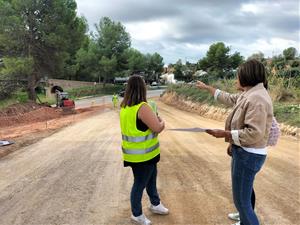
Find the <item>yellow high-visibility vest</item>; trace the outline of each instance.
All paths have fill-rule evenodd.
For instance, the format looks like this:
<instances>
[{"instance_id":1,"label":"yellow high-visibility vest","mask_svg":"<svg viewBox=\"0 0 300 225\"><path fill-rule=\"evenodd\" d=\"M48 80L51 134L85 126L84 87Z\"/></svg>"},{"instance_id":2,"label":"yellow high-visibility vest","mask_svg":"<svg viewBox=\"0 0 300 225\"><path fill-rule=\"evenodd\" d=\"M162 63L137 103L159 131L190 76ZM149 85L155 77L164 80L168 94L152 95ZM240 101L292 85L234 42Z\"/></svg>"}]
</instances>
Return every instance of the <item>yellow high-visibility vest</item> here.
<instances>
[{"instance_id":1,"label":"yellow high-visibility vest","mask_svg":"<svg viewBox=\"0 0 300 225\"><path fill-rule=\"evenodd\" d=\"M120 113L120 121L122 137L122 145L123 157L124 161L131 162L144 162L150 160L159 154L160 154L159 142L156 133L154 133L149 129L146 131L141 131L137 129L136 125L137 115L138 111L143 104L148 104L145 102L141 102L141 103L130 107L128 106L121 108Z\"/></svg>"},{"instance_id":2,"label":"yellow high-visibility vest","mask_svg":"<svg viewBox=\"0 0 300 225\"><path fill-rule=\"evenodd\" d=\"M114 101L112 102L117 102L118 100L118 96L117 95L113 95L112 100Z\"/></svg>"}]
</instances>

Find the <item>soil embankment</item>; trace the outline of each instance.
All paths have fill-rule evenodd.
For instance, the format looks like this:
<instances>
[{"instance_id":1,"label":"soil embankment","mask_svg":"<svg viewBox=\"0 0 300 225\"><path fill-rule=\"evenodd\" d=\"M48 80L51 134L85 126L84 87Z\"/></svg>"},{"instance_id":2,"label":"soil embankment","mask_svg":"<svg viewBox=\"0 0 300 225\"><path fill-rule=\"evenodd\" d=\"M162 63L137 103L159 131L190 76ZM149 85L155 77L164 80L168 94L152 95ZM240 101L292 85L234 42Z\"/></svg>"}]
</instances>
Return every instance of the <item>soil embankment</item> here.
<instances>
[{"instance_id":1,"label":"soil embankment","mask_svg":"<svg viewBox=\"0 0 300 225\"><path fill-rule=\"evenodd\" d=\"M179 96L174 92L165 92L163 96L160 98L162 102L180 109L183 110L196 113L206 118L212 119L220 121L225 121L225 120L229 113L231 109L232 108L224 108L213 106L211 106L207 104L202 104L190 101L180 96ZM300 129L296 127L291 126L281 123L280 125L280 129L282 134L287 135L298 136L299 134Z\"/></svg>"},{"instance_id":2,"label":"soil embankment","mask_svg":"<svg viewBox=\"0 0 300 225\"><path fill-rule=\"evenodd\" d=\"M0 140L6 140L13 141L14 145L5 146L0 148L0 158L21 148L32 144L46 137L50 136L62 128L87 118L103 110L108 106L105 105L92 107L73 110L64 110L60 108L52 108L47 106L34 103L28 103L24 104L16 104L0 111Z\"/></svg>"}]
</instances>

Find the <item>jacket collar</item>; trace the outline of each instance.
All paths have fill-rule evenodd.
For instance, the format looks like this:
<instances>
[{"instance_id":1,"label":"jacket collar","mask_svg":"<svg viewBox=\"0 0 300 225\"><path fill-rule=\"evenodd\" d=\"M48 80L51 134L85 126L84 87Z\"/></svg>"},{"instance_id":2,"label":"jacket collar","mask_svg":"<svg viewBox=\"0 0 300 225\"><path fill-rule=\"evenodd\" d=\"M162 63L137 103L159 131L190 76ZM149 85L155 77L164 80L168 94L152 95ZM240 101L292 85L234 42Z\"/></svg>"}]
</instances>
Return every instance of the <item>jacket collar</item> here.
<instances>
[{"instance_id":1,"label":"jacket collar","mask_svg":"<svg viewBox=\"0 0 300 225\"><path fill-rule=\"evenodd\" d=\"M260 90L265 89L263 83L258 83L258 84L249 89L248 91L244 92L243 96L246 97L250 95L252 93L258 90Z\"/></svg>"}]
</instances>

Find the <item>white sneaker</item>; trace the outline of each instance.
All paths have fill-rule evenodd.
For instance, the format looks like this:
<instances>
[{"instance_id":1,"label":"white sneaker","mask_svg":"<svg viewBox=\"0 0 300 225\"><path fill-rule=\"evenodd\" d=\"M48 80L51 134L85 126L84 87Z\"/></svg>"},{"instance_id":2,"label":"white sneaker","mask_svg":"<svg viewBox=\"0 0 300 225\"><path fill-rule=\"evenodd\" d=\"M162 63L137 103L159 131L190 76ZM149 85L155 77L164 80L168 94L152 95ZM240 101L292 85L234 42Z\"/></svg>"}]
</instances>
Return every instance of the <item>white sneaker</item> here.
<instances>
[{"instance_id":1,"label":"white sneaker","mask_svg":"<svg viewBox=\"0 0 300 225\"><path fill-rule=\"evenodd\" d=\"M236 213L230 213L228 214L228 218L235 221L240 221L240 217L238 212Z\"/></svg>"},{"instance_id":2,"label":"white sneaker","mask_svg":"<svg viewBox=\"0 0 300 225\"><path fill-rule=\"evenodd\" d=\"M150 225L152 224L150 220L146 218L144 214L141 215L136 217L132 215L131 214L131 218L136 224L145 225Z\"/></svg>"},{"instance_id":3,"label":"white sneaker","mask_svg":"<svg viewBox=\"0 0 300 225\"><path fill-rule=\"evenodd\" d=\"M240 225L240 221L234 224L231 225Z\"/></svg>"},{"instance_id":4,"label":"white sneaker","mask_svg":"<svg viewBox=\"0 0 300 225\"><path fill-rule=\"evenodd\" d=\"M154 214L158 214L165 215L169 213L169 210L165 207L164 206L161 202L159 205L155 206L151 204L149 208L151 212L156 213Z\"/></svg>"}]
</instances>

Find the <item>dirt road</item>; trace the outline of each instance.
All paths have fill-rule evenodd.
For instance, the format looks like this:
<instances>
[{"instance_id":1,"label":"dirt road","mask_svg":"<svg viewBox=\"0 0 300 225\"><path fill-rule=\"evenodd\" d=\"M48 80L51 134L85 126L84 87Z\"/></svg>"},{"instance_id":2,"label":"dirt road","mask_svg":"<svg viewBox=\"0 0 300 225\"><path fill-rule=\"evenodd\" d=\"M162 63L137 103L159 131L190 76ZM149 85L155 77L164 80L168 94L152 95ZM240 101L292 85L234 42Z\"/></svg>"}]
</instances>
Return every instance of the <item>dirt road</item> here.
<instances>
[{"instance_id":1,"label":"dirt road","mask_svg":"<svg viewBox=\"0 0 300 225\"><path fill-rule=\"evenodd\" d=\"M129 196L132 180L130 168L123 168L120 147L120 133L118 112L107 109L101 113L64 129L32 145L6 156L0 160L0 225L23 224L37 225L46 224L70 224L74 225L99 224L111 225L116 224L131 224L129 217L130 213ZM160 136L161 148L161 160L159 164L158 188L163 202L170 210L170 214L166 216L159 216L153 215L147 210L148 199L145 193L143 200L144 212L152 220L153 224L173 225L178 224L186 225L191 224L232 224L226 217L227 213L234 211L231 195L230 182L230 158L225 154L226 145L222 140L211 137L204 133L186 133L165 130ZM263 224L271 224L284 225L299 224L300 218L300 204L299 195L300 175L299 142L295 139L288 137L283 137L277 147L271 150L262 171L257 177L255 186L257 197L257 211ZM223 123L208 120L194 114L177 110L159 102L159 113L166 122L167 128L193 127L198 126L219 128L223 127Z\"/></svg>"}]
</instances>

